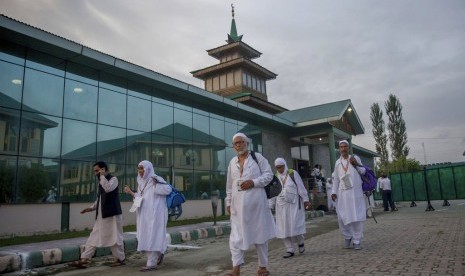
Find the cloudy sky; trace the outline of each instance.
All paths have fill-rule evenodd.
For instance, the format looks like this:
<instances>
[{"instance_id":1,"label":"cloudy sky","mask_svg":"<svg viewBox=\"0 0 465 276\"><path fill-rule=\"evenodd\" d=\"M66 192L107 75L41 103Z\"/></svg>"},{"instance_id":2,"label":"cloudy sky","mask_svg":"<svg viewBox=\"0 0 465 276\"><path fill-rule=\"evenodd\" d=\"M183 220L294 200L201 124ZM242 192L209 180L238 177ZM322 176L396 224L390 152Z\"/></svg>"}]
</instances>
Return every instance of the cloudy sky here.
<instances>
[{"instance_id":1,"label":"cloudy sky","mask_svg":"<svg viewBox=\"0 0 465 276\"><path fill-rule=\"evenodd\" d=\"M0 11L5 15L116 57L203 88L203 84L188 72L218 63L204 51L224 44L231 25L231 3L235 4L235 15L238 33L244 35L243 41L264 54L256 62L278 75L277 79L268 82L268 100L291 110L350 98L365 128L365 134L355 137L355 144L373 150L375 143L371 132L370 107L375 101L383 106L391 92L400 99L407 128L410 157L427 163L464 161L465 141L465 0L391 0L387 1L359 0L350 1L342 0L323 1L299 0L288 1L276 0L200 0L194 1L172 0L168 1L120 0L81 1L61 0L1 0Z\"/></svg>"}]
</instances>

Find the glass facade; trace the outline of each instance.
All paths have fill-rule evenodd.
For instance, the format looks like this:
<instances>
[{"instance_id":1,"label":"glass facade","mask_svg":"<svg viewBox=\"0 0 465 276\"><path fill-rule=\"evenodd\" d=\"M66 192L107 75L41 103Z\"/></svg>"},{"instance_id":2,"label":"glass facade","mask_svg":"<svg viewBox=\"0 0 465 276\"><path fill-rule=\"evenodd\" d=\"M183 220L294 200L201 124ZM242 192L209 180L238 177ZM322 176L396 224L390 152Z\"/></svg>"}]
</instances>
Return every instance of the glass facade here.
<instances>
[{"instance_id":1,"label":"glass facade","mask_svg":"<svg viewBox=\"0 0 465 276\"><path fill-rule=\"evenodd\" d=\"M168 100L164 96L167 92L88 67L3 41L0 41L0 203L79 202L86 202L95 200L96 184L91 165L98 160L106 161L112 174L118 177L122 200L130 200L122 192L124 185L136 188L137 164L142 160L149 160L154 164L156 172L174 185L190 199L200 199L203 192L220 191L221 197L225 196L226 171L229 161L235 154L231 142L232 136L239 131L246 133L253 140L249 148L261 152L262 146L260 128L227 116L211 113L206 110Z\"/></svg>"}]
</instances>

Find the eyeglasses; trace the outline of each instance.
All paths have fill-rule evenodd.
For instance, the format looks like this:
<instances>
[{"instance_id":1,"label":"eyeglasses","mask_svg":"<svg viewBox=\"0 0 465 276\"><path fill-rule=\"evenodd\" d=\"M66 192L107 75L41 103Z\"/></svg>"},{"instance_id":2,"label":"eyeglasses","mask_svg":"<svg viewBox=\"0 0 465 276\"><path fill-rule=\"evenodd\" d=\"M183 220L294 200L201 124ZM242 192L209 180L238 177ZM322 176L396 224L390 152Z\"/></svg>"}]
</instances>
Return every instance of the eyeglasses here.
<instances>
[{"instance_id":1,"label":"eyeglasses","mask_svg":"<svg viewBox=\"0 0 465 276\"><path fill-rule=\"evenodd\" d=\"M99 172L99 170L97 169L95 170L93 171L95 172Z\"/></svg>"},{"instance_id":2,"label":"eyeglasses","mask_svg":"<svg viewBox=\"0 0 465 276\"><path fill-rule=\"evenodd\" d=\"M137 169L140 170L144 170L144 167L139 167L138 165Z\"/></svg>"}]
</instances>

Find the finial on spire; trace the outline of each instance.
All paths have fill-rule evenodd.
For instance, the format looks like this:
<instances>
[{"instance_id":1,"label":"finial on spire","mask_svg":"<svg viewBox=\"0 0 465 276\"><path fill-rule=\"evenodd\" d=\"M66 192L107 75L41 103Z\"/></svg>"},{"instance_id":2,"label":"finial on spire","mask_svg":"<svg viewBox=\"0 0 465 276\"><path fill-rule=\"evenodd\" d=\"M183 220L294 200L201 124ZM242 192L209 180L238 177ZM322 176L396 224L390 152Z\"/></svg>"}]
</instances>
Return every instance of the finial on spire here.
<instances>
[{"instance_id":1,"label":"finial on spire","mask_svg":"<svg viewBox=\"0 0 465 276\"><path fill-rule=\"evenodd\" d=\"M234 6L235 5L231 4L232 11L232 15L231 28L230 34L228 34L228 38L227 42L230 43L241 41L242 37L242 35L238 36L237 34L237 30L234 17L235 16L234 11Z\"/></svg>"},{"instance_id":2,"label":"finial on spire","mask_svg":"<svg viewBox=\"0 0 465 276\"><path fill-rule=\"evenodd\" d=\"M232 18L234 18L234 6L235 5L231 4L232 10Z\"/></svg>"}]
</instances>

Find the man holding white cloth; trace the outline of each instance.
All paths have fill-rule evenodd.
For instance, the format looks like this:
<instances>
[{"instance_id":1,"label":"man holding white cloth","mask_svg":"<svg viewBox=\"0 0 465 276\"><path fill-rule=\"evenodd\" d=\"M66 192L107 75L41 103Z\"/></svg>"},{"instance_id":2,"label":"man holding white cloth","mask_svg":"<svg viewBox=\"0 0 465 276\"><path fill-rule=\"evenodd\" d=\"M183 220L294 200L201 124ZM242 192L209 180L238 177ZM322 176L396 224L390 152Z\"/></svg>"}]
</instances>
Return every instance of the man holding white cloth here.
<instances>
[{"instance_id":1,"label":"man holding white cloth","mask_svg":"<svg viewBox=\"0 0 465 276\"><path fill-rule=\"evenodd\" d=\"M366 219L366 205L362 188L362 180L360 175L364 175L366 171L362 165L359 156L349 156L349 145L348 141L344 140L339 142L339 149L341 156L335 163L335 167L332 193L331 197L333 201L338 200L337 209L339 228L345 239L344 248L350 248L353 241L354 249L361 250L361 242L363 235L364 226Z\"/></svg>"},{"instance_id":2,"label":"man holding white cloth","mask_svg":"<svg viewBox=\"0 0 465 276\"><path fill-rule=\"evenodd\" d=\"M268 263L268 241L276 236L276 227L268 202L264 187L272 180L273 176L269 162L260 154L255 152L256 162L248 151L248 139L246 135L242 133L237 133L233 138L233 145L237 155L231 159L228 168L226 188L226 202L227 210L230 215L231 225L231 230L229 244L232 257L233 268L231 272L225 275L237 276L240 275L240 266L244 264L244 253L251 245L255 245L257 251L259 267L257 273L258 276L267 276L269 273L267 269Z\"/></svg>"}]
</instances>

